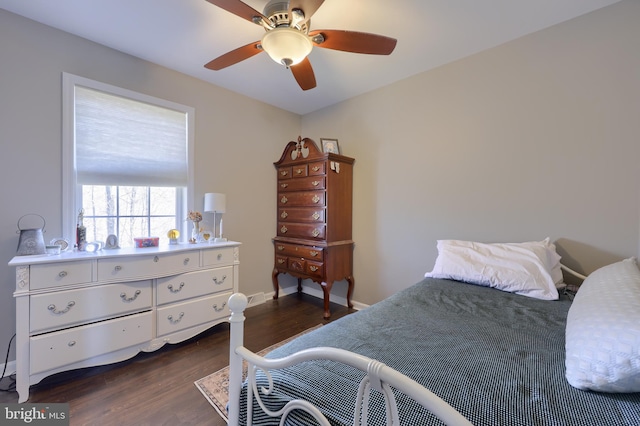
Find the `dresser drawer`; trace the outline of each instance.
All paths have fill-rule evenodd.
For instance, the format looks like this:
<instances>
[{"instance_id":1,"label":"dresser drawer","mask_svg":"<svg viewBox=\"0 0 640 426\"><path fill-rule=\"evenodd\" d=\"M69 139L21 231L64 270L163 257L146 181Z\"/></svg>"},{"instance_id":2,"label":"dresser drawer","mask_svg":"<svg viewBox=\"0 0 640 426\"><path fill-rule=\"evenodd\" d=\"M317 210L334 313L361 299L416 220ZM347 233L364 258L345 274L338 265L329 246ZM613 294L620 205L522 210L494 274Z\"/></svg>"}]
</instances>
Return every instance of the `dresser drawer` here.
<instances>
[{"instance_id":1,"label":"dresser drawer","mask_svg":"<svg viewBox=\"0 0 640 426\"><path fill-rule=\"evenodd\" d=\"M233 247L224 247L203 251L203 267L212 267L224 265L228 265L233 264L235 260Z\"/></svg>"},{"instance_id":2,"label":"dresser drawer","mask_svg":"<svg viewBox=\"0 0 640 426\"><path fill-rule=\"evenodd\" d=\"M323 175L326 174L325 162L321 162L317 162L311 163L310 162L308 172L309 176L319 175Z\"/></svg>"},{"instance_id":3,"label":"dresser drawer","mask_svg":"<svg viewBox=\"0 0 640 426\"><path fill-rule=\"evenodd\" d=\"M163 278L157 279L157 304L160 305L184 300L222 291L231 290L233 286L233 266L228 266L219 268L199 271Z\"/></svg>"},{"instance_id":4,"label":"dresser drawer","mask_svg":"<svg viewBox=\"0 0 640 426\"><path fill-rule=\"evenodd\" d=\"M157 335L162 336L202 324L229 316L228 300L232 293L230 291L216 295L162 307L157 309Z\"/></svg>"},{"instance_id":5,"label":"dresser drawer","mask_svg":"<svg viewBox=\"0 0 640 426\"><path fill-rule=\"evenodd\" d=\"M93 268L91 261L74 261L70 262L63 262L52 264L30 265L30 289L42 289L67 285L87 283L92 282Z\"/></svg>"},{"instance_id":6,"label":"dresser drawer","mask_svg":"<svg viewBox=\"0 0 640 426\"><path fill-rule=\"evenodd\" d=\"M314 207L287 207L278 209L278 220L285 222L300 222L325 223L325 209L322 207L312 208Z\"/></svg>"},{"instance_id":7,"label":"dresser drawer","mask_svg":"<svg viewBox=\"0 0 640 426\"><path fill-rule=\"evenodd\" d=\"M151 280L143 281L103 285L79 289L60 291L54 293L34 295L30 297L30 330L32 334L69 327L78 324L91 322L128 313L149 309L152 304L152 291Z\"/></svg>"},{"instance_id":8,"label":"dresser drawer","mask_svg":"<svg viewBox=\"0 0 640 426\"><path fill-rule=\"evenodd\" d=\"M292 176L292 168L290 167L281 167L283 168L278 168L278 172L277 175L279 180L284 179L290 179Z\"/></svg>"},{"instance_id":9,"label":"dresser drawer","mask_svg":"<svg viewBox=\"0 0 640 426\"><path fill-rule=\"evenodd\" d=\"M312 259L318 261L323 261L323 248L319 247L292 244L276 242L275 245L276 254L303 258Z\"/></svg>"},{"instance_id":10,"label":"dresser drawer","mask_svg":"<svg viewBox=\"0 0 640 426\"><path fill-rule=\"evenodd\" d=\"M146 312L115 319L73 328L30 338L30 373L34 374L88 359L151 340L152 336L152 312Z\"/></svg>"},{"instance_id":11,"label":"dresser drawer","mask_svg":"<svg viewBox=\"0 0 640 426\"><path fill-rule=\"evenodd\" d=\"M283 181L279 182L278 186L278 190L281 192L293 191L310 190L314 190L325 189L325 185L326 185L324 176L317 176L313 177L308 177Z\"/></svg>"},{"instance_id":12,"label":"dresser drawer","mask_svg":"<svg viewBox=\"0 0 640 426\"><path fill-rule=\"evenodd\" d=\"M199 263L199 252L195 250L177 253L161 253L154 255L130 257L120 257L108 259L98 259L98 280L123 280L156 276L171 275L182 272L185 272L198 269Z\"/></svg>"},{"instance_id":13,"label":"dresser drawer","mask_svg":"<svg viewBox=\"0 0 640 426\"><path fill-rule=\"evenodd\" d=\"M294 165L292 168L292 177L295 178L304 177L308 176L308 165L306 164L302 164L300 165Z\"/></svg>"},{"instance_id":14,"label":"dresser drawer","mask_svg":"<svg viewBox=\"0 0 640 426\"><path fill-rule=\"evenodd\" d=\"M282 193L278 194L278 207L291 206L325 206L325 191L306 191L304 192L298 192Z\"/></svg>"},{"instance_id":15,"label":"dresser drawer","mask_svg":"<svg viewBox=\"0 0 640 426\"><path fill-rule=\"evenodd\" d=\"M306 261L306 272L309 276L314 277L322 278L324 275L324 266L322 263L310 261Z\"/></svg>"},{"instance_id":16,"label":"dresser drawer","mask_svg":"<svg viewBox=\"0 0 640 426\"><path fill-rule=\"evenodd\" d=\"M310 224L290 223L278 222L278 236L284 236L294 238L298 238L318 240L323 240L325 237L325 224Z\"/></svg>"}]
</instances>

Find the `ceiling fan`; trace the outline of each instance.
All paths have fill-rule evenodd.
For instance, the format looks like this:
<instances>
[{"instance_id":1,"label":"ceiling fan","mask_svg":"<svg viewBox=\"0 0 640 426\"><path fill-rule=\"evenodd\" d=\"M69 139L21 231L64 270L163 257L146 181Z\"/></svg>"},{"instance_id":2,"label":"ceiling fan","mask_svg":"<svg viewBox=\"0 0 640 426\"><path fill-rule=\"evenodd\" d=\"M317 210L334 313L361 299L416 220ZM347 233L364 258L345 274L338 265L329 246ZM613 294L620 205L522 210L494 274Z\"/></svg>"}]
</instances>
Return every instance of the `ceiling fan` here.
<instances>
[{"instance_id":1,"label":"ceiling fan","mask_svg":"<svg viewBox=\"0 0 640 426\"><path fill-rule=\"evenodd\" d=\"M266 32L260 41L256 41L226 53L207 63L205 67L212 70L220 70L242 61L264 51L276 62L290 69L299 86L305 91L316 87L314 71L307 56L314 46L330 49L356 53L389 55L394 49L398 40L375 34L342 30L309 30L310 19L325 0L271 0L265 7L262 14L240 0L206 0L212 4L264 28Z\"/></svg>"}]
</instances>

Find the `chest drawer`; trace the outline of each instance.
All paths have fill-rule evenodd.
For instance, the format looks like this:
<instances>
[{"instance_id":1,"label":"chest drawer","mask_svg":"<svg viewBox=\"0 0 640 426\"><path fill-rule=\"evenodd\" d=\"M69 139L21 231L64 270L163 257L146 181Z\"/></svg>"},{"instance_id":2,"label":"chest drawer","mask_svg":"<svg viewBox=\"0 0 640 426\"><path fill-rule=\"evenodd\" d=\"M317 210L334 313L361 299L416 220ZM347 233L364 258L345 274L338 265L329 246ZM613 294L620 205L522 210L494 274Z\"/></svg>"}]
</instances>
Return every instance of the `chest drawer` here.
<instances>
[{"instance_id":1,"label":"chest drawer","mask_svg":"<svg viewBox=\"0 0 640 426\"><path fill-rule=\"evenodd\" d=\"M102 281L115 280L124 280L156 276L171 275L182 272L185 272L198 269L199 263L199 251L188 251L177 253L160 253L155 255L131 257L121 257L98 260L98 280Z\"/></svg>"},{"instance_id":2,"label":"chest drawer","mask_svg":"<svg viewBox=\"0 0 640 426\"><path fill-rule=\"evenodd\" d=\"M145 281L111 284L71 290L59 291L54 293L34 295L30 297L30 330L32 334L64 328L83 323L92 322L103 319L151 308L152 301L152 291L151 280Z\"/></svg>"},{"instance_id":3,"label":"chest drawer","mask_svg":"<svg viewBox=\"0 0 640 426\"><path fill-rule=\"evenodd\" d=\"M30 373L34 374L74 363L148 341L152 335L152 323L153 315L151 311L147 312L60 331L30 338Z\"/></svg>"},{"instance_id":4,"label":"chest drawer","mask_svg":"<svg viewBox=\"0 0 640 426\"><path fill-rule=\"evenodd\" d=\"M289 180L279 182L278 186L278 190L282 192L291 191L309 190L320 189L325 189L325 176L315 176Z\"/></svg>"},{"instance_id":5,"label":"chest drawer","mask_svg":"<svg viewBox=\"0 0 640 426\"><path fill-rule=\"evenodd\" d=\"M323 249L320 247L309 246L275 242L275 249L277 254L282 255L316 260L317 261L323 261Z\"/></svg>"},{"instance_id":6,"label":"chest drawer","mask_svg":"<svg viewBox=\"0 0 640 426\"><path fill-rule=\"evenodd\" d=\"M289 223L284 223L278 222L278 236L284 236L294 238L298 238L319 240L323 240L325 237L325 224L311 224Z\"/></svg>"},{"instance_id":7,"label":"chest drawer","mask_svg":"<svg viewBox=\"0 0 640 426\"><path fill-rule=\"evenodd\" d=\"M232 293L230 292L223 293L158 308L157 313L157 335L161 336L182 330L222 318L229 316L229 310L227 302Z\"/></svg>"},{"instance_id":8,"label":"chest drawer","mask_svg":"<svg viewBox=\"0 0 640 426\"><path fill-rule=\"evenodd\" d=\"M231 290L233 285L233 266L217 268L199 271L158 279L157 284L157 304L160 305L179 301L227 290Z\"/></svg>"},{"instance_id":9,"label":"chest drawer","mask_svg":"<svg viewBox=\"0 0 640 426\"><path fill-rule=\"evenodd\" d=\"M304 192L300 192L282 193L278 195L278 206L282 207L289 206L325 206L325 191L306 191Z\"/></svg>"},{"instance_id":10,"label":"chest drawer","mask_svg":"<svg viewBox=\"0 0 640 426\"><path fill-rule=\"evenodd\" d=\"M70 262L63 262L52 264L30 265L30 289L42 289L67 285L79 284L92 282L93 270L93 263L90 261L74 261Z\"/></svg>"},{"instance_id":11,"label":"chest drawer","mask_svg":"<svg viewBox=\"0 0 640 426\"><path fill-rule=\"evenodd\" d=\"M279 180L282 179L290 179L292 176L292 168L290 167L280 167L282 168L278 168L278 172L277 175Z\"/></svg>"},{"instance_id":12,"label":"chest drawer","mask_svg":"<svg viewBox=\"0 0 640 426\"><path fill-rule=\"evenodd\" d=\"M287 207L278 209L278 220L285 222L310 222L325 223L325 209L322 207L315 208L311 207Z\"/></svg>"},{"instance_id":13,"label":"chest drawer","mask_svg":"<svg viewBox=\"0 0 640 426\"><path fill-rule=\"evenodd\" d=\"M308 172L309 176L318 175L322 175L326 174L325 162L313 162L315 163L310 163L309 166Z\"/></svg>"},{"instance_id":14,"label":"chest drawer","mask_svg":"<svg viewBox=\"0 0 640 426\"><path fill-rule=\"evenodd\" d=\"M223 247L214 249L203 251L203 266L208 267L214 267L216 266L233 264L236 259L234 257L234 247Z\"/></svg>"}]
</instances>

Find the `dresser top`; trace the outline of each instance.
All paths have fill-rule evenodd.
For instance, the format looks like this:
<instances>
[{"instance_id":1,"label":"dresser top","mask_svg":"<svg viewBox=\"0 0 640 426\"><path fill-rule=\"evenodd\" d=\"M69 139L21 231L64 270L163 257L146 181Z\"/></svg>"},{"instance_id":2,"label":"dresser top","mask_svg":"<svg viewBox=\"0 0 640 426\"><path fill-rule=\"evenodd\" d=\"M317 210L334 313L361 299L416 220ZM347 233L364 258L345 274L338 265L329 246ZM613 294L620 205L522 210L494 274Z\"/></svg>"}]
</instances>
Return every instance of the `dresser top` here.
<instances>
[{"instance_id":1,"label":"dresser top","mask_svg":"<svg viewBox=\"0 0 640 426\"><path fill-rule=\"evenodd\" d=\"M104 249L94 252L83 252L71 250L65 251L58 255L51 255L47 254L35 255L16 256L7 264L10 266L16 266L62 262L69 261L122 257L140 256L196 250L205 250L226 247L233 247L238 246L242 243L233 241L225 241L227 242L207 243L182 243L174 245L165 245L156 247L136 248L108 249Z\"/></svg>"},{"instance_id":2,"label":"dresser top","mask_svg":"<svg viewBox=\"0 0 640 426\"><path fill-rule=\"evenodd\" d=\"M274 163L275 167L293 164L305 163L311 161L318 161L327 160L353 164L355 160L352 158L338 154L332 153L323 153L312 139L299 137L297 142L293 141L289 142L285 148L279 161Z\"/></svg>"}]
</instances>

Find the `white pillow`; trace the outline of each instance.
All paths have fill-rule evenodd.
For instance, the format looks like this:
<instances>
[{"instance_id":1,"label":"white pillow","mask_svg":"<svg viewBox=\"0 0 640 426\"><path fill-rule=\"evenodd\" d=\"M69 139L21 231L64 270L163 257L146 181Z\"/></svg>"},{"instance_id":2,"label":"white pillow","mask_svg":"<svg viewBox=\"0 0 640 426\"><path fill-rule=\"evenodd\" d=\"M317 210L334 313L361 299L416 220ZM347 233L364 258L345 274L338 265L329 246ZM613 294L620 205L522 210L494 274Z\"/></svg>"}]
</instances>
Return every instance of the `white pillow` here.
<instances>
[{"instance_id":1,"label":"white pillow","mask_svg":"<svg viewBox=\"0 0 640 426\"><path fill-rule=\"evenodd\" d=\"M433 270L425 274L425 277L452 279L480 285L493 287L502 290L544 300L558 300L558 292L550 272L549 249L549 244L544 241L540 242L514 243L496 243L492 244L455 240L437 240L438 255Z\"/></svg>"},{"instance_id":2,"label":"white pillow","mask_svg":"<svg viewBox=\"0 0 640 426\"><path fill-rule=\"evenodd\" d=\"M614 393L640 392L640 270L635 259L631 258L601 268L590 274L580 287L569 310L566 328L566 378L571 385L580 389Z\"/></svg>"}]
</instances>

